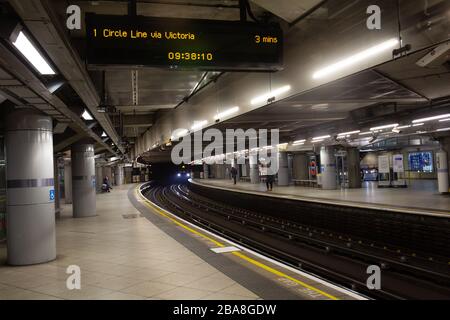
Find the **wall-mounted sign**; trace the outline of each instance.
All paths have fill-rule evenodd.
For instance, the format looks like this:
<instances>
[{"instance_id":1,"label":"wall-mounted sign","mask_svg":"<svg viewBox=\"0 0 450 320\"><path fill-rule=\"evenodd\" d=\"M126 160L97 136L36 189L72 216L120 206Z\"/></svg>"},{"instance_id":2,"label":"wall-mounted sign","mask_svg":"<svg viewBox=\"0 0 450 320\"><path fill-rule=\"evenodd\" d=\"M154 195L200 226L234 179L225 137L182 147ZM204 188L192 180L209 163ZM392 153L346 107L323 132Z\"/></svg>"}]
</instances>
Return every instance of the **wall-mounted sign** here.
<instances>
[{"instance_id":1,"label":"wall-mounted sign","mask_svg":"<svg viewBox=\"0 0 450 320\"><path fill-rule=\"evenodd\" d=\"M390 173L390 167L389 156L385 155L386 156L379 156L378 159L378 172L381 173Z\"/></svg>"},{"instance_id":2,"label":"wall-mounted sign","mask_svg":"<svg viewBox=\"0 0 450 320\"><path fill-rule=\"evenodd\" d=\"M49 200L51 201L55 200L55 191L56 190L52 189L50 190L49 191Z\"/></svg>"},{"instance_id":3,"label":"wall-mounted sign","mask_svg":"<svg viewBox=\"0 0 450 320\"><path fill-rule=\"evenodd\" d=\"M398 173L403 173L404 171L404 161L403 156L402 154L398 154L393 156L393 172Z\"/></svg>"},{"instance_id":4,"label":"wall-mounted sign","mask_svg":"<svg viewBox=\"0 0 450 320\"><path fill-rule=\"evenodd\" d=\"M166 67L175 69L271 71L282 70L283 33L278 24L265 25L246 22L183 19L173 18L154 18L139 16L133 17L127 16L99 15L86 13L87 59L88 65L107 66L118 66L122 65L133 66Z\"/></svg>"}]
</instances>

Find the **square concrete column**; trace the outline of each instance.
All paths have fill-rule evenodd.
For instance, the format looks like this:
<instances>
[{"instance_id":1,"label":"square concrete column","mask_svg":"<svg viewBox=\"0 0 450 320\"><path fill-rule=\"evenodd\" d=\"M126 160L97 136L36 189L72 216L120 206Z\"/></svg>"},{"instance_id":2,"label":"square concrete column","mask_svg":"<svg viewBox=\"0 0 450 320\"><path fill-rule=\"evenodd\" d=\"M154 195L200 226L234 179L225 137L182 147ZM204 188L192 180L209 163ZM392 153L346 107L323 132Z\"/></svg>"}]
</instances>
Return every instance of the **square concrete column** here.
<instances>
[{"instance_id":1,"label":"square concrete column","mask_svg":"<svg viewBox=\"0 0 450 320\"><path fill-rule=\"evenodd\" d=\"M360 160L360 156L359 149L357 148L348 148L347 151L347 156L348 178L348 187L351 188L361 188L361 177Z\"/></svg>"}]
</instances>

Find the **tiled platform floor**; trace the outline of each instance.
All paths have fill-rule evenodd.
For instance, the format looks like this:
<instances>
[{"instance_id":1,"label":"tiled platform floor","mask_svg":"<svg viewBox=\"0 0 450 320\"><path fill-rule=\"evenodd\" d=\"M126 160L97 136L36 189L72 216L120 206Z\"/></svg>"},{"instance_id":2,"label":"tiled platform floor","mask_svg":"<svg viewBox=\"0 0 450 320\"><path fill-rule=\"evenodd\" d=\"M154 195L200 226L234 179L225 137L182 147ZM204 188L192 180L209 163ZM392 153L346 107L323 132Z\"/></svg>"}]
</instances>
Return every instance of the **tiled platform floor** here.
<instances>
[{"instance_id":1,"label":"tiled platform floor","mask_svg":"<svg viewBox=\"0 0 450 320\"><path fill-rule=\"evenodd\" d=\"M236 282L183 246L141 215L126 197L130 184L115 189L109 194L99 194L97 198L97 211L99 215L95 217L76 219L71 218L71 205L63 205L62 217L57 222L57 248L58 256L55 261L39 265L19 267L6 266L6 247L0 243L0 299L240 299L258 299L259 297ZM66 268L73 264L81 267L81 290L68 290L66 286ZM128 214L136 217L126 219L122 216Z\"/></svg>"},{"instance_id":2,"label":"tiled platform floor","mask_svg":"<svg viewBox=\"0 0 450 320\"><path fill-rule=\"evenodd\" d=\"M450 195L442 195L437 192L437 180L411 180L407 189L394 188L377 188L376 182L365 182L362 189L349 189L327 190L297 186L281 187L275 185L272 192L267 192L265 184L252 184L245 182L240 182L236 185L233 185L232 180L225 179L210 179L204 180L196 179L195 182L208 185L243 191L260 192L265 194L283 196L292 196L292 198L307 198L315 200L324 200L337 201L352 204L370 204L379 207L384 207L397 209L414 210L414 209L427 212L436 212L450 214Z\"/></svg>"}]
</instances>

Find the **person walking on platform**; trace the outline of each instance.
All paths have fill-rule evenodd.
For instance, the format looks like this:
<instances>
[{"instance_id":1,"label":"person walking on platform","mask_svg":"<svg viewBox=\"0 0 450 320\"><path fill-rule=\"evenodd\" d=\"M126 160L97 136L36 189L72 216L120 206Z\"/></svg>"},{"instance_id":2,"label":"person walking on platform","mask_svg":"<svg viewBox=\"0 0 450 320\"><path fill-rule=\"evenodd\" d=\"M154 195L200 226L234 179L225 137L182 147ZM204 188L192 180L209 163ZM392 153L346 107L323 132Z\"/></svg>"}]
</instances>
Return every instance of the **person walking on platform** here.
<instances>
[{"instance_id":1,"label":"person walking on platform","mask_svg":"<svg viewBox=\"0 0 450 320\"><path fill-rule=\"evenodd\" d=\"M233 181L234 185L236 185L237 181L237 169L234 167L232 167L231 170L231 174Z\"/></svg>"}]
</instances>

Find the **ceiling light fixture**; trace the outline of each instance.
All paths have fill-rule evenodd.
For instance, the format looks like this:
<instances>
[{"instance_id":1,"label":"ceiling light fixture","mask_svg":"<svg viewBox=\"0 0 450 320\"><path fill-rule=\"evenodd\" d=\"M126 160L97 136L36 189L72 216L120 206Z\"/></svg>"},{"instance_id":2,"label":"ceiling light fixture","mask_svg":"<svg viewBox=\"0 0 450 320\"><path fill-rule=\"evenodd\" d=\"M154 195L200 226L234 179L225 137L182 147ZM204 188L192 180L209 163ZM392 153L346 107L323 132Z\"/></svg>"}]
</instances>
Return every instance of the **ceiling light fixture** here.
<instances>
[{"instance_id":1,"label":"ceiling light fixture","mask_svg":"<svg viewBox=\"0 0 450 320\"><path fill-rule=\"evenodd\" d=\"M362 136L363 135L371 135L374 133L371 131L367 132L362 132L358 134Z\"/></svg>"},{"instance_id":2,"label":"ceiling light fixture","mask_svg":"<svg viewBox=\"0 0 450 320\"><path fill-rule=\"evenodd\" d=\"M103 131L102 135L100 136L103 137L107 137L107 134Z\"/></svg>"},{"instance_id":3,"label":"ceiling light fixture","mask_svg":"<svg viewBox=\"0 0 450 320\"><path fill-rule=\"evenodd\" d=\"M239 107L237 106L235 106L217 114L214 118L214 120L218 120L224 118L225 118L239 111Z\"/></svg>"},{"instance_id":4,"label":"ceiling light fixture","mask_svg":"<svg viewBox=\"0 0 450 320\"><path fill-rule=\"evenodd\" d=\"M342 70L350 66L377 55L389 49L394 48L398 43L399 45L399 40L395 38L389 40L377 45L355 54L345 59L324 68L314 73L313 76L314 79L319 79L331 74Z\"/></svg>"},{"instance_id":5,"label":"ceiling light fixture","mask_svg":"<svg viewBox=\"0 0 450 320\"><path fill-rule=\"evenodd\" d=\"M313 141L322 140L322 141L331 137L330 135L323 135L325 136L321 136L313 138L312 139Z\"/></svg>"},{"instance_id":6,"label":"ceiling light fixture","mask_svg":"<svg viewBox=\"0 0 450 320\"><path fill-rule=\"evenodd\" d=\"M369 129L372 131L376 131L386 129L394 128L399 126L399 124L395 123L397 124L393 124L385 125L376 127Z\"/></svg>"},{"instance_id":7,"label":"ceiling light fixture","mask_svg":"<svg viewBox=\"0 0 450 320\"><path fill-rule=\"evenodd\" d=\"M262 103L269 103L274 101L268 101L274 99L275 99L280 95L291 90L291 85L287 85L271 91L267 93L252 99L251 102L252 105L256 105Z\"/></svg>"},{"instance_id":8,"label":"ceiling light fixture","mask_svg":"<svg viewBox=\"0 0 450 320\"><path fill-rule=\"evenodd\" d=\"M346 132L338 134L338 137L347 136L348 136L362 132L359 130L354 130L356 131Z\"/></svg>"},{"instance_id":9,"label":"ceiling light fixture","mask_svg":"<svg viewBox=\"0 0 450 320\"><path fill-rule=\"evenodd\" d=\"M436 120L447 118L450 118L450 114L444 114L442 115L435 116L419 119L413 120L412 123L419 123L431 121Z\"/></svg>"},{"instance_id":10,"label":"ceiling light fixture","mask_svg":"<svg viewBox=\"0 0 450 320\"><path fill-rule=\"evenodd\" d=\"M186 129L179 129L175 130L175 131L171 137L171 140L174 140L186 135L189 131Z\"/></svg>"},{"instance_id":11,"label":"ceiling light fixture","mask_svg":"<svg viewBox=\"0 0 450 320\"><path fill-rule=\"evenodd\" d=\"M56 74L49 64L30 41L23 31L20 32L16 40L12 42L13 44L36 69L41 75L54 75Z\"/></svg>"},{"instance_id":12,"label":"ceiling light fixture","mask_svg":"<svg viewBox=\"0 0 450 320\"><path fill-rule=\"evenodd\" d=\"M450 118L446 118L448 119L442 119L438 121L440 122L446 122L450 121Z\"/></svg>"},{"instance_id":13,"label":"ceiling light fixture","mask_svg":"<svg viewBox=\"0 0 450 320\"><path fill-rule=\"evenodd\" d=\"M208 122L207 120L204 120L200 121L195 121L191 128L191 130L195 130L193 131L200 129L205 126Z\"/></svg>"},{"instance_id":14,"label":"ceiling light fixture","mask_svg":"<svg viewBox=\"0 0 450 320\"><path fill-rule=\"evenodd\" d=\"M85 120L90 121L94 120L94 119L89 112L85 109L82 115L80 116Z\"/></svg>"}]
</instances>

